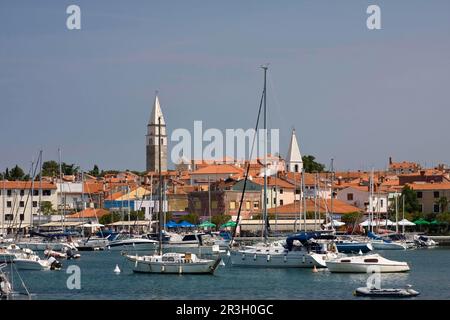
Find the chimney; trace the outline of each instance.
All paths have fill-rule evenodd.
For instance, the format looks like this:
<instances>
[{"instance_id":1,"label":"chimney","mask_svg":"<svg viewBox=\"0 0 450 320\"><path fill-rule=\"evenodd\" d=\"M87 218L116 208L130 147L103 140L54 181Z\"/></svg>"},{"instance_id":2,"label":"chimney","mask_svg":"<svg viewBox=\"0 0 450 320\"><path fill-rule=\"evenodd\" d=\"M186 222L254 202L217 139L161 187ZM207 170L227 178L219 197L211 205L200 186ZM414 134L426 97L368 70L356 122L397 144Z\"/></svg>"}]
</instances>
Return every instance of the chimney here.
<instances>
[{"instance_id":1,"label":"chimney","mask_svg":"<svg viewBox=\"0 0 450 320\"><path fill-rule=\"evenodd\" d=\"M392 157L389 157L389 165L392 165Z\"/></svg>"}]
</instances>

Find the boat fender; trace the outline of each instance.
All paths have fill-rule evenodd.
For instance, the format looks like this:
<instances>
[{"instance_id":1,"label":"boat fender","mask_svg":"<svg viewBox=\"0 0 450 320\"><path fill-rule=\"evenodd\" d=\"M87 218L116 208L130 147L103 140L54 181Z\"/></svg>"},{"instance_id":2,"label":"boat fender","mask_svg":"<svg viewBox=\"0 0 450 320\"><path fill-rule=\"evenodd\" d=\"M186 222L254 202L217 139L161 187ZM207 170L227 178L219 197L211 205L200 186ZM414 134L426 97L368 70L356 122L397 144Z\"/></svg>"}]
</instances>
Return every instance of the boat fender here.
<instances>
[{"instance_id":1,"label":"boat fender","mask_svg":"<svg viewBox=\"0 0 450 320\"><path fill-rule=\"evenodd\" d=\"M255 262L257 258L257 257L256 253L255 253L253 258L254 260Z\"/></svg>"},{"instance_id":2,"label":"boat fender","mask_svg":"<svg viewBox=\"0 0 450 320\"><path fill-rule=\"evenodd\" d=\"M245 254L242 254L242 260L245 260Z\"/></svg>"},{"instance_id":3,"label":"boat fender","mask_svg":"<svg viewBox=\"0 0 450 320\"><path fill-rule=\"evenodd\" d=\"M183 270L181 264L179 267L179 274L182 274Z\"/></svg>"},{"instance_id":4,"label":"boat fender","mask_svg":"<svg viewBox=\"0 0 450 320\"><path fill-rule=\"evenodd\" d=\"M267 262L269 262L271 258L270 254L268 254L267 257Z\"/></svg>"},{"instance_id":5,"label":"boat fender","mask_svg":"<svg viewBox=\"0 0 450 320\"><path fill-rule=\"evenodd\" d=\"M161 272L164 272L165 271L165 267L163 264L161 267Z\"/></svg>"},{"instance_id":6,"label":"boat fender","mask_svg":"<svg viewBox=\"0 0 450 320\"><path fill-rule=\"evenodd\" d=\"M302 262L305 263L306 261L306 260L305 256L302 256Z\"/></svg>"},{"instance_id":7,"label":"boat fender","mask_svg":"<svg viewBox=\"0 0 450 320\"><path fill-rule=\"evenodd\" d=\"M283 258L284 262L287 262L287 256L285 254Z\"/></svg>"}]
</instances>

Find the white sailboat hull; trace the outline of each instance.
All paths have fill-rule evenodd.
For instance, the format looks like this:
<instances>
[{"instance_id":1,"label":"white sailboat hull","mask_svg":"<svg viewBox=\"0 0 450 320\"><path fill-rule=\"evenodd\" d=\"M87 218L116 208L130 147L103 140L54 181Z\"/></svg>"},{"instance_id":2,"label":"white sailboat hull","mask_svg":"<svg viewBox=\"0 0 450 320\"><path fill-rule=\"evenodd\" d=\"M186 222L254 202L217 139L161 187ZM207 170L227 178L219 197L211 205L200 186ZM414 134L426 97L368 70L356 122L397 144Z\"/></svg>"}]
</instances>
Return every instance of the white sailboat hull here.
<instances>
[{"instance_id":1,"label":"white sailboat hull","mask_svg":"<svg viewBox=\"0 0 450 320\"><path fill-rule=\"evenodd\" d=\"M147 261L141 257L127 256L128 261L130 261L132 266L133 272L140 273L170 274L213 274L220 262L220 259L210 260L206 260L202 262L193 262L189 263L175 262Z\"/></svg>"},{"instance_id":2,"label":"white sailboat hull","mask_svg":"<svg viewBox=\"0 0 450 320\"><path fill-rule=\"evenodd\" d=\"M113 241L107 245L106 249L113 251L122 251L126 250L135 251L153 251L157 249L158 247L158 242L153 240L141 239L126 239L128 240L118 241Z\"/></svg>"},{"instance_id":3,"label":"white sailboat hull","mask_svg":"<svg viewBox=\"0 0 450 320\"><path fill-rule=\"evenodd\" d=\"M284 268L311 268L315 267L322 268L326 267L326 261L337 257L333 254L322 254L302 252L292 252L276 254L255 253L251 253L239 251L231 251L230 256L231 262L233 266L246 267Z\"/></svg>"}]
</instances>

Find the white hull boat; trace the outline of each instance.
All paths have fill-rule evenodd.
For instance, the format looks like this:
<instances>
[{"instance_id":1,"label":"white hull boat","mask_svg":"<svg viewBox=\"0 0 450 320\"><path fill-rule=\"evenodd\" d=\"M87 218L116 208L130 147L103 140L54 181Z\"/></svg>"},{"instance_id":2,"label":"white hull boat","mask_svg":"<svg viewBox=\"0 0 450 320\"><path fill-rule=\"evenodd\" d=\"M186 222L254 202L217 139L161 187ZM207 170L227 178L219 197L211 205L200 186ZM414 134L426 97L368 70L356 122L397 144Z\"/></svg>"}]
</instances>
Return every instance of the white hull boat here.
<instances>
[{"instance_id":1,"label":"white hull boat","mask_svg":"<svg viewBox=\"0 0 450 320\"><path fill-rule=\"evenodd\" d=\"M103 250L108 246L110 242L108 239L104 238L100 238L94 237L96 238L91 238L85 239L78 241L77 248L80 251L92 251Z\"/></svg>"},{"instance_id":2,"label":"white hull boat","mask_svg":"<svg viewBox=\"0 0 450 320\"><path fill-rule=\"evenodd\" d=\"M396 242L388 242L381 240L373 240L371 243L372 246L374 250L405 250L408 248L407 247L406 243Z\"/></svg>"},{"instance_id":3,"label":"white hull boat","mask_svg":"<svg viewBox=\"0 0 450 320\"><path fill-rule=\"evenodd\" d=\"M372 255L360 256L352 256L340 258L325 262L330 272L339 273L385 273L406 272L410 270L409 265L405 262L400 262L386 259L381 256L377 254L370 254Z\"/></svg>"},{"instance_id":4,"label":"white hull boat","mask_svg":"<svg viewBox=\"0 0 450 320\"><path fill-rule=\"evenodd\" d=\"M239 250L230 250L230 256L231 262L233 266L248 267L286 268L326 268L326 261L337 258L337 249L333 252L327 250L328 243L315 243L303 242L303 244L292 245L285 247L279 242L273 242L275 243L261 244L251 247L245 247ZM295 235L292 239L295 239Z\"/></svg>"},{"instance_id":5,"label":"white hull boat","mask_svg":"<svg viewBox=\"0 0 450 320\"><path fill-rule=\"evenodd\" d=\"M22 241L24 242L19 242L18 245L23 248L27 248L33 251L43 251L47 250L62 251L70 249L74 250L78 250L74 244L63 242L44 242Z\"/></svg>"},{"instance_id":6,"label":"white hull boat","mask_svg":"<svg viewBox=\"0 0 450 320\"><path fill-rule=\"evenodd\" d=\"M121 251L125 250L140 251L155 251L158 247L158 242L154 240L147 239L141 238L128 238L130 239L116 240L112 241L107 244L106 249L113 251Z\"/></svg>"},{"instance_id":7,"label":"white hull boat","mask_svg":"<svg viewBox=\"0 0 450 320\"><path fill-rule=\"evenodd\" d=\"M327 260L336 258L336 255L330 254L309 253L301 251L288 251L284 253L276 253L276 254L257 252L253 250L240 250L236 251L230 251L230 257L232 266L247 267L283 268L322 268L326 267L326 262Z\"/></svg>"},{"instance_id":8,"label":"white hull boat","mask_svg":"<svg viewBox=\"0 0 450 320\"><path fill-rule=\"evenodd\" d=\"M173 274L213 274L217 268L221 260L220 258L214 259L203 259L199 258L194 254L187 253L183 254L179 253L166 253L162 255L138 256L126 255L127 260L130 261L134 272L139 273Z\"/></svg>"},{"instance_id":9,"label":"white hull boat","mask_svg":"<svg viewBox=\"0 0 450 320\"><path fill-rule=\"evenodd\" d=\"M24 255L18 258L14 259L14 263L18 269L23 270L59 270L61 267L61 265L55 258L51 257L49 259L45 260L40 259L37 255L32 254L30 255Z\"/></svg>"}]
</instances>

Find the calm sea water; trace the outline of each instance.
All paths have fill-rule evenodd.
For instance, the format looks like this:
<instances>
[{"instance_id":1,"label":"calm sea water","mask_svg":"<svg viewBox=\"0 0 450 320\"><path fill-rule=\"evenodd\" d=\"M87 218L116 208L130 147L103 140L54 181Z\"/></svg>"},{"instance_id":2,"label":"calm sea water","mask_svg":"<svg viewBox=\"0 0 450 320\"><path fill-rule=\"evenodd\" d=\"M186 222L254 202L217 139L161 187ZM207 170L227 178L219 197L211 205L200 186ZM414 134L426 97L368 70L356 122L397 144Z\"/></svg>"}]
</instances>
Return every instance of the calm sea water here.
<instances>
[{"instance_id":1,"label":"calm sea water","mask_svg":"<svg viewBox=\"0 0 450 320\"><path fill-rule=\"evenodd\" d=\"M358 299L351 294L356 287L365 286L368 274L333 274L325 270L314 273L309 269L262 269L233 267L230 265L220 266L215 275L176 275L134 274L119 252L101 251L103 252L81 252L81 259L74 261L65 261L61 271L20 271L20 275L35 299L130 299L134 300L145 299L314 299ZM389 251L379 252L386 258L409 262L412 272L399 274L382 274L382 287L397 287L412 284L421 294L417 299L450 299L450 249L436 248L402 251ZM81 270L81 290L68 290L66 283L69 276L66 272L69 265L78 265ZM14 278L16 290L20 290L20 281L16 274ZM123 272L117 275L113 271L117 263Z\"/></svg>"}]
</instances>

